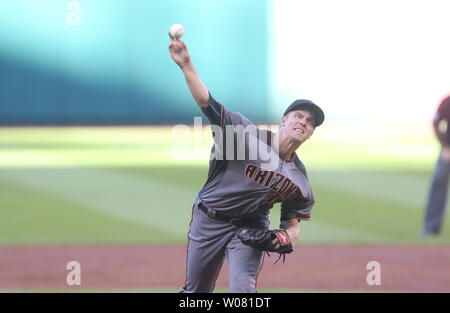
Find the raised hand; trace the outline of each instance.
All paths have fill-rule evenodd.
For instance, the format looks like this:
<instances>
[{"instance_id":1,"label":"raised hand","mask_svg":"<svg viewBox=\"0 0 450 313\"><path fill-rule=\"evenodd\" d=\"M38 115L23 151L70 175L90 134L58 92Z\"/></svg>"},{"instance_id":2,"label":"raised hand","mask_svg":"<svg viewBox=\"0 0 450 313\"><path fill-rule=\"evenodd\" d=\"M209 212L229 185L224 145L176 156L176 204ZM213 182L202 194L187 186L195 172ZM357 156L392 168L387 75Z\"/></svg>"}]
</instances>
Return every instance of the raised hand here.
<instances>
[{"instance_id":1,"label":"raised hand","mask_svg":"<svg viewBox=\"0 0 450 313\"><path fill-rule=\"evenodd\" d=\"M169 49L171 57L174 61L181 69L191 62L189 53L186 45L182 40L178 39L176 40L169 32L169 36L171 40L171 42L169 46Z\"/></svg>"}]
</instances>

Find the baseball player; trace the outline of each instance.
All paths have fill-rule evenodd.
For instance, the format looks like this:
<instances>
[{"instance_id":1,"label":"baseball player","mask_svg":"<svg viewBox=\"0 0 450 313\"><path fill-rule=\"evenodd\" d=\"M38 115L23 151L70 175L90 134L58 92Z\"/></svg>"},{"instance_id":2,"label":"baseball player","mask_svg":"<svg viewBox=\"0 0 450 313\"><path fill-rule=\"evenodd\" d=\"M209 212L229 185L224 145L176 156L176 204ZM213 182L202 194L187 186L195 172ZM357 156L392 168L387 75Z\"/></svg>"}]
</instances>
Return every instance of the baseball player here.
<instances>
[{"instance_id":1,"label":"baseball player","mask_svg":"<svg viewBox=\"0 0 450 313\"><path fill-rule=\"evenodd\" d=\"M434 172L425 211L425 220L421 235L424 237L435 236L440 235L444 218L447 199L450 169L450 94L441 101L434 116L433 123L433 127L434 133L440 144L441 150ZM445 131L440 130L440 126L443 122L446 124Z\"/></svg>"},{"instance_id":2,"label":"baseball player","mask_svg":"<svg viewBox=\"0 0 450 313\"><path fill-rule=\"evenodd\" d=\"M217 131L213 132L214 142L207 181L195 198L188 238L186 273L186 281L180 292L212 292L223 263L226 257L229 272L230 292L250 293L256 291L256 280L262 266L265 252L278 252L282 256L291 252L299 236L300 220L309 220L314 199L305 168L295 153L301 144L311 137L316 127L324 122L324 113L317 105L307 100L296 100L286 110L281 120L281 125L277 134L267 130L248 131L242 137L237 130L252 129L253 123L241 114L231 112L213 98L199 76L194 67L185 43L169 34L171 41L169 49L172 58L182 71L190 91L197 104ZM281 221L279 230L269 230L269 211L275 202L281 202ZM236 148L246 148L245 157L236 157L239 152ZM259 153L250 157L254 149L269 154Z\"/></svg>"}]
</instances>

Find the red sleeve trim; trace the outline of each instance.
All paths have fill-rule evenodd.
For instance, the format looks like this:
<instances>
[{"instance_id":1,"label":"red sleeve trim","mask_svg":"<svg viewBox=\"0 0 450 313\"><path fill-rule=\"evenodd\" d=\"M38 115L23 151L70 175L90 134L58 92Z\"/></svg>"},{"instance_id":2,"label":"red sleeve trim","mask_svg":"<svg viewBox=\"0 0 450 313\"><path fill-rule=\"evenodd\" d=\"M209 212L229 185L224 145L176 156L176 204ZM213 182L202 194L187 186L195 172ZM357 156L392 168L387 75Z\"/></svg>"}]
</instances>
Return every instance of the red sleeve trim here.
<instances>
[{"instance_id":1,"label":"red sleeve trim","mask_svg":"<svg viewBox=\"0 0 450 313\"><path fill-rule=\"evenodd\" d=\"M303 219L310 219L311 217L310 215L298 214L297 213L296 218Z\"/></svg>"},{"instance_id":2,"label":"red sleeve trim","mask_svg":"<svg viewBox=\"0 0 450 313\"><path fill-rule=\"evenodd\" d=\"M301 220L310 220L311 216L310 215L298 214L294 215L296 216L286 217L281 217L280 219L281 221L286 220L291 218L295 218Z\"/></svg>"}]
</instances>

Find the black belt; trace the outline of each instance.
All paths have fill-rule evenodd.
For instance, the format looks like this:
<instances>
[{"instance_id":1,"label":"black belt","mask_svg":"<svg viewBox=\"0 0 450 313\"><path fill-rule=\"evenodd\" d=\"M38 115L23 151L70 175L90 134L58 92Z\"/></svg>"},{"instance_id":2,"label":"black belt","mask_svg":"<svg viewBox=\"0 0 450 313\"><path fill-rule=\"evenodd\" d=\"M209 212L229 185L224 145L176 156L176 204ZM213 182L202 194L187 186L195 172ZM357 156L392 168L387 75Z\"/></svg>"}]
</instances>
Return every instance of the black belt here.
<instances>
[{"instance_id":1,"label":"black belt","mask_svg":"<svg viewBox=\"0 0 450 313\"><path fill-rule=\"evenodd\" d=\"M219 221L230 223L234 225L239 226L239 224L241 224L245 223L245 220L241 218L232 218L225 215L219 212L214 210L210 210L201 203L198 203L198 208L204 212L210 217Z\"/></svg>"}]
</instances>

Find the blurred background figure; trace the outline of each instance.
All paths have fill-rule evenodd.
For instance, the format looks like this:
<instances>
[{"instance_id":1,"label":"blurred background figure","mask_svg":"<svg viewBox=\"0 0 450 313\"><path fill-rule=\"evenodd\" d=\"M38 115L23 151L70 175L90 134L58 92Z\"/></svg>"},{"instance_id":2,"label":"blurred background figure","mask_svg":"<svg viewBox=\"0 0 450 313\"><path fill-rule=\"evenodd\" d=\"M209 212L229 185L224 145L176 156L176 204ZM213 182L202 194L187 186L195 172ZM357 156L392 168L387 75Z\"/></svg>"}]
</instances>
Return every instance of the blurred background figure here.
<instances>
[{"instance_id":1,"label":"blurred background figure","mask_svg":"<svg viewBox=\"0 0 450 313\"><path fill-rule=\"evenodd\" d=\"M440 153L434 173L427 203L424 227L422 231L422 236L440 235L442 223L444 216L447 199L448 186L450 170L450 128L447 126L450 119L450 94L440 102L433 120L433 129L441 147Z\"/></svg>"}]
</instances>

